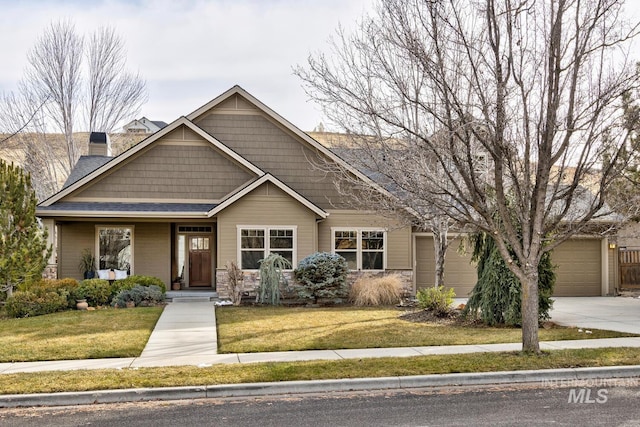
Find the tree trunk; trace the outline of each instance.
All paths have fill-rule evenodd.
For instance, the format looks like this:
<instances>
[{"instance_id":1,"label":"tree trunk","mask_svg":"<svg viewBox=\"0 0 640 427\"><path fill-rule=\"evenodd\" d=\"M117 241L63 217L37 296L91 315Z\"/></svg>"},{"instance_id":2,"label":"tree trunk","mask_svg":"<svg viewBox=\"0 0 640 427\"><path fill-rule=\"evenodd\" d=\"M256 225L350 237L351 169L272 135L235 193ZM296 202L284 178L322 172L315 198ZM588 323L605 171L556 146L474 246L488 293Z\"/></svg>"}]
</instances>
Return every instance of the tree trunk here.
<instances>
[{"instance_id":1,"label":"tree trunk","mask_svg":"<svg viewBox=\"0 0 640 427\"><path fill-rule=\"evenodd\" d=\"M525 270L526 277L526 281L522 283L522 304L521 308L522 318L522 350L525 352L540 353L538 334L539 325L538 324L539 315L538 298L538 275L537 266Z\"/></svg>"},{"instance_id":2,"label":"tree trunk","mask_svg":"<svg viewBox=\"0 0 640 427\"><path fill-rule=\"evenodd\" d=\"M435 259L435 282L434 286L437 287L444 286L444 278L445 264L446 252L448 247L447 230L435 230L434 228L433 235L434 239Z\"/></svg>"}]
</instances>

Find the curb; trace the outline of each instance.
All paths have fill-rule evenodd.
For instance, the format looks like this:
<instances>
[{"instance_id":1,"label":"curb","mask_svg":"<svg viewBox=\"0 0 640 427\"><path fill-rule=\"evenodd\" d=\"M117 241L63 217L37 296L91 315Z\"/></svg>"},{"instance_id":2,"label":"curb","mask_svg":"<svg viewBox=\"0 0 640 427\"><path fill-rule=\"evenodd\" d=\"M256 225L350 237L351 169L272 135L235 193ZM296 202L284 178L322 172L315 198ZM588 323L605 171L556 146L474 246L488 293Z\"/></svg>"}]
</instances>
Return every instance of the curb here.
<instances>
[{"instance_id":1,"label":"curb","mask_svg":"<svg viewBox=\"0 0 640 427\"><path fill-rule=\"evenodd\" d=\"M216 398L243 397L315 393L346 392L374 390L391 390L433 387L479 385L527 383L547 381L561 385L569 385L573 382L600 379L629 378L640 377L640 365L628 366L598 367L477 373L438 374L415 376L298 381L234 384L222 385L132 389L33 394L0 395L0 408L8 408L42 406L64 406L132 402ZM585 385L574 385L579 388Z\"/></svg>"}]
</instances>

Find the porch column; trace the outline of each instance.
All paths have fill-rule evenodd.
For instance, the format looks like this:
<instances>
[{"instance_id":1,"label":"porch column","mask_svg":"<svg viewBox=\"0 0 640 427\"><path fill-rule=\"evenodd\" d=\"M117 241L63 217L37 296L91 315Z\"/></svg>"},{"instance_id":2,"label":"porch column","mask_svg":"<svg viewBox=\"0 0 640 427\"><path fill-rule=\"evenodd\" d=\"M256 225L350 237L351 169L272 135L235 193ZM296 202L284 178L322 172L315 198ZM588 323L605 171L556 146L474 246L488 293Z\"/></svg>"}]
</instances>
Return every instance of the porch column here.
<instances>
[{"instance_id":1,"label":"porch column","mask_svg":"<svg viewBox=\"0 0 640 427\"><path fill-rule=\"evenodd\" d=\"M54 219L43 219L42 221L43 225L47 231L47 247L52 247L51 255L47 261L47 265L43 273L43 278L52 279L57 279L57 261L56 263L57 255L57 240L55 232L56 231Z\"/></svg>"}]
</instances>

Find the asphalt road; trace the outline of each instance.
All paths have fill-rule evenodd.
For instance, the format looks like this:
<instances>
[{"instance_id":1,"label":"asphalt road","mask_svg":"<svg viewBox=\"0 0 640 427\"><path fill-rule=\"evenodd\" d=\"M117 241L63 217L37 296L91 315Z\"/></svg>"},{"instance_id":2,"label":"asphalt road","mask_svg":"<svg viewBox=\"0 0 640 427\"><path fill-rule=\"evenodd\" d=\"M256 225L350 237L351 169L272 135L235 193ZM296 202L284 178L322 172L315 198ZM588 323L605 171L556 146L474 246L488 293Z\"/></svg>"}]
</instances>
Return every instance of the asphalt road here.
<instances>
[{"instance_id":1,"label":"asphalt road","mask_svg":"<svg viewBox=\"0 0 640 427\"><path fill-rule=\"evenodd\" d=\"M134 403L69 407L6 409L0 411L0 423L3 427L24 426L163 426L371 426L507 426L520 425L543 426L640 426L640 379L622 384L596 380L590 383L573 384L569 387L550 384L534 384L494 387L473 387L367 393L338 393L327 395L304 395L238 399L209 399L185 401Z\"/></svg>"}]
</instances>

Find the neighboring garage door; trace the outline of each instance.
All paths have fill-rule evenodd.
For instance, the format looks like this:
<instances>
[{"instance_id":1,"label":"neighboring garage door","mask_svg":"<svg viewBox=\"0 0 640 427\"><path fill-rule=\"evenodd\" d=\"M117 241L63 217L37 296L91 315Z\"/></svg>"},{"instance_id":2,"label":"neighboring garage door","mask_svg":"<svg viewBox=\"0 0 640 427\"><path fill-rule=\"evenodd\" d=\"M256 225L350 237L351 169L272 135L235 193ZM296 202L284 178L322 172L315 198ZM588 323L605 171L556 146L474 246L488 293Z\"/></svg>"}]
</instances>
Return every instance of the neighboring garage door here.
<instances>
[{"instance_id":1,"label":"neighboring garage door","mask_svg":"<svg viewBox=\"0 0 640 427\"><path fill-rule=\"evenodd\" d=\"M575 239L563 243L555 249L552 255L552 263L557 266L556 273L556 282L554 296L600 296L602 279L601 276L601 241L597 239Z\"/></svg>"},{"instance_id":2,"label":"neighboring garage door","mask_svg":"<svg viewBox=\"0 0 640 427\"><path fill-rule=\"evenodd\" d=\"M453 287L457 297L467 297L474 286L476 282L476 267L470 263L470 254L461 255L458 251L460 244L460 239L455 239L449 245L446 258L444 279L446 287ZM416 236L416 288L420 289L433 286L435 282L435 252L433 242L433 238L428 236Z\"/></svg>"},{"instance_id":3,"label":"neighboring garage door","mask_svg":"<svg viewBox=\"0 0 640 427\"><path fill-rule=\"evenodd\" d=\"M553 253L552 259L554 264L558 266L556 272L556 283L554 296L601 296L601 244L599 239L576 239L561 244ZM467 297L476 282L476 267L470 263L470 254L461 255L457 252L461 241L457 239L450 243L445 266L445 286L454 288L457 297ZM416 236L416 286L418 290L434 285L435 267L433 241L432 237L426 236Z\"/></svg>"}]
</instances>

